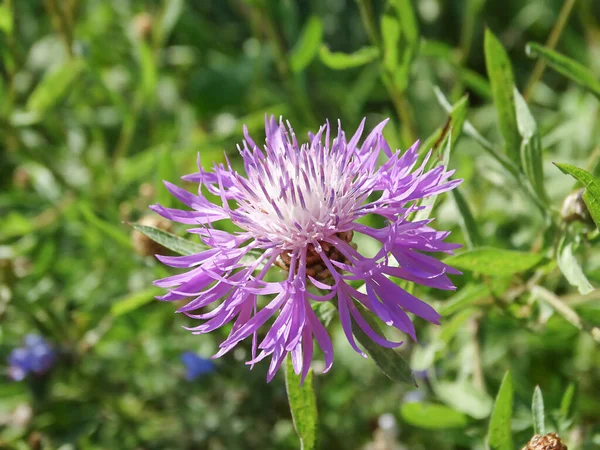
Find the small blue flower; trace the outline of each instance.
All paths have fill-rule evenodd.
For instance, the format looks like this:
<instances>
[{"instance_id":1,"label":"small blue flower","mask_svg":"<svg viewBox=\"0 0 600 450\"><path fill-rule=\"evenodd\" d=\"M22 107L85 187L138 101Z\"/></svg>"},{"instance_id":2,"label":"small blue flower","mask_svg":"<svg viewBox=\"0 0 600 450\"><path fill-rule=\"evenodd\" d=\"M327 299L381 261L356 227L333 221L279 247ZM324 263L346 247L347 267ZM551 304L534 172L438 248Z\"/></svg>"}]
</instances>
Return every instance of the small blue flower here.
<instances>
[{"instance_id":1,"label":"small blue flower","mask_svg":"<svg viewBox=\"0 0 600 450\"><path fill-rule=\"evenodd\" d=\"M212 360L203 358L192 352L183 352L181 355L181 360L185 367L186 371L185 378L189 381L193 381L198 378L213 372L216 367Z\"/></svg>"},{"instance_id":2,"label":"small blue flower","mask_svg":"<svg viewBox=\"0 0 600 450\"><path fill-rule=\"evenodd\" d=\"M43 337L33 334L29 334L23 339L24 346L14 349L10 354L8 358L9 368L9 375L15 381L21 381L30 373L41 375L49 371L54 363L56 356L55 350L52 347Z\"/></svg>"}]
</instances>

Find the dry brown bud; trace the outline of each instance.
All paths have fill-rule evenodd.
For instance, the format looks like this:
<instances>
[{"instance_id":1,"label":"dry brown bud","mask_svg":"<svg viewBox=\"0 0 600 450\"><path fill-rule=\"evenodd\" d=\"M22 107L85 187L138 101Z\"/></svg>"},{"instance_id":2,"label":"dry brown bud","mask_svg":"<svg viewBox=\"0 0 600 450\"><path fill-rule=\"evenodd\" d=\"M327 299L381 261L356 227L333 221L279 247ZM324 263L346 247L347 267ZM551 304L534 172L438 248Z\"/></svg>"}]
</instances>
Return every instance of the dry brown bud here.
<instances>
[{"instance_id":1,"label":"dry brown bud","mask_svg":"<svg viewBox=\"0 0 600 450\"><path fill-rule=\"evenodd\" d=\"M534 435L529 442L522 450L568 450L567 446L563 444L559 436L555 433L550 433L545 435Z\"/></svg>"},{"instance_id":2,"label":"dry brown bud","mask_svg":"<svg viewBox=\"0 0 600 450\"><path fill-rule=\"evenodd\" d=\"M153 16L146 12L144 12L137 15L133 18L133 27L135 36L141 40L147 40L151 36L153 25Z\"/></svg>"},{"instance_id":3,"label":"dry brown bud","mask_svg":"<svg viewBox=\"0 0 600 450\"><path fill-rule=\"evenodd\" d=\"M134 230L132 233L132 239L134 247L137 253L143 256L149 256L157 254L164 254L169 251L161 245L155 242L141 232ZM171 223L162 217L152 215L148 215L141 218L138 222L138 224L152 227L167 231L171 231Z\"/></svg>"}]
</instances>

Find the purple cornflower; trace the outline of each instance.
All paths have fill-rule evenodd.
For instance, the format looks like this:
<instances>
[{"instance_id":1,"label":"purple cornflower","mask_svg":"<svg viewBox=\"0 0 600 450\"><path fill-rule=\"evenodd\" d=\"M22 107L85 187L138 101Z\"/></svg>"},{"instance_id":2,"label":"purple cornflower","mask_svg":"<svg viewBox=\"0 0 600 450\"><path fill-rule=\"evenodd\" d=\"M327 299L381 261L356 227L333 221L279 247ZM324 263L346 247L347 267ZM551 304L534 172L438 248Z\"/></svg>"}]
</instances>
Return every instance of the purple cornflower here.
<instances>
[{"instance_id":1,"label":"purple cornflower","mask_svg":"<svg viewBox=\"0 0 600 450\"><path fill-rule=\"evenodd\" d=\"M168 301L188 300L178 311L205 322L188 330L196 334L207 333L233 321L232 330L215 357L221 356L252 335L251 365L271 355L267 381L271 380L287 354L291 353L294 370L306 377L313 355L313 337L324 354L327 371L333 363L332 341L311 307L311 303L337 299L342 327L352 347L365 357L353 338L352 319L374 341L383 347L397 347L403 342L391 342L375 332L361 314L357 302L377 315L381 320L416 339L414 326L407 313L411 313L437 324L440 316L433 308L404 290L389 278L393 277L440 289L455 289L447 274L458 272L423 252L451 253L458 245L443 242L450 232L438 232L428 226L431 220L408 221L410 214L425 207L414 205L420 199L436 195L454 188L461 180L448 181L453 172L441 166L425 171L430 152L418 167L418 142L403 153L391 150L382 133L387 120L377 125L359 146L365 120L348 142L340 124L337 136L332 141L328 122L304 144L299 144L291 126L266 118L266 144L262 150L250 137L244 126L245 141L239 149L246 173L238 173L231 165L215 164L211 172L200 167L197 173L184 176L183 180L200 183L197 196L166 181L167 190L192 210L182 210L153 205L152 209L169 220L196 226L187 230L197 235L210 249L190 256L157 256L164 264L188 271L154 282L171 291L158 299ZM353 233L361 233L379 241L382 249L373 257L363 256L352 242ZM372 228L357 221L368 214L376 214L387 220L383 228ZM227 218L242 230L234 233L213 229L211 224ZM283 281L265 281L266 272L275 265L288 272ZM259 344L258 331L277 311L278 315ZM222 200L220 205L212 203L202 194L202 187ZM365 282L363 293L354 287L356 279ZM270 295L266 306L259 307L258 298ZM197 310L220 301L219 305L207 312ZM378 166L378 159L384 156L386 161Z\"/></svg>"},{"instance_id":2,"label":"purple cornflower","mask_svg":"<svg viewBox=\"0 0 600 450\"><path fill-rule=\"evenodd\" d=\"M10 354L8 359L9 367L9 374L12 379L16 381L21 381L30 373L41 375L47 372L52 366L55 360L55 351L42 336L32 334L28 334L24 339L24 346L14 349Z\"/></svg>"},{"instance_id":3,"label":"purple cornflower","mask_svg":"<svg viewBox=\"0 0 600 450\"><path fill-rule=\"evenodd\" d=\"M181 360L186 370L185 378L189 381L193 381L200 377L212 373L215 369L215 363L209 359L203 358L197 355L196 353L187 351L181 354Z\"/></svg>"}]
</instances>

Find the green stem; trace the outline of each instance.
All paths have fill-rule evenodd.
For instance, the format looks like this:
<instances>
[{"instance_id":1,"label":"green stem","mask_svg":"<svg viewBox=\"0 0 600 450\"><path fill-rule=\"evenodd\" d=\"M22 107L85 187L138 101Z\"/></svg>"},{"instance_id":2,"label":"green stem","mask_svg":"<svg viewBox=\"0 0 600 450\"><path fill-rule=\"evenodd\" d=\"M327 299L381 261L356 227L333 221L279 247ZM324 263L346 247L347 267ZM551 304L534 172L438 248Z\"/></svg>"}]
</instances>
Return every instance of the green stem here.
<instances>
[{"instance_id":1,"label":"green stem","mask_svg":"<svg viewBox=\"0 0 600 450\"><path fill-rule=\"evenodd\" d=\"M545 45L548 49L554 49L559 40L566 23L575 4L576 0L566 0L562 7L556 22ZM545 69L546 65L543 59L539 58L537 62L525 91L524 96L525 100L529 100L535 86L540 79Z\"/></svg>"}]
</instances>

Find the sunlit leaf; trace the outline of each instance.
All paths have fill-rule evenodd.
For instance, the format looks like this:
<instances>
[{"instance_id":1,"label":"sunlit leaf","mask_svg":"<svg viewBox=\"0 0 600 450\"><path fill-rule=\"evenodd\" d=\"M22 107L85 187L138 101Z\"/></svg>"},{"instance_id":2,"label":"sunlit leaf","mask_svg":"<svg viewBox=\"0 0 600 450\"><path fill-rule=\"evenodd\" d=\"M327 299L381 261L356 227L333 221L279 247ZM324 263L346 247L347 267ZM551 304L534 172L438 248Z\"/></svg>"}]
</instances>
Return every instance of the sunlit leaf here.
<instances>
[{"instance_id":1,"label":"sunlit leaf","mask_svg":"<svg viewBox=\"0 0 600 450\"><path fill-rule=\"evenodd\" d=\"M514 105L514 93L513 88L515 83L511 65L507 54L501 43L488 28L486 29L484 42L485 56L487 71L490 81L494 102L497 112L500 131L504 139L506 154L517 166L520 166L520 159L519 152L521 140L519 136Z\"/></svg>"},{"instance_id":2,"label":"sunlit leaf","mask_svg":"<svg viewBox=\"0 0 600 450\"><path fill-rule=\"evenodd\" d=\"M511 376L508 371L504 377L496 398L489 425L487 440L490 450L514 450L511 427L511 422L513 399L513 388Z\"/></svg>"},{"instance_id":3,"label":"sunlit leaf","mask_svg":"<svg viewBox=\"0 0 600 450\"><path fill-rule=\"evenodd\" d=\"M312 16L307 21L297 42L291 51L290 56L290 63L292 71L299 72L309 65L317 54L321 46L323 34L323 27L322 20L317 16Z\"/></svg>"},{"instance_id":4,"label":"sunlit leaf","mask_svg":"<svg viewBox=\"0 0 600 450\"><path fill-rule=\"evenodd\" d=\"M522 138L521 147L521 160L523 169L534 191L542 202L547 203L547 196L544 184L544 180L541 138L535 120L530 112L526 102L517 89L515 87L514 91L515 105L518 128L520 134Z\"/></svg>"},{"instance_id":5,"label":"sunlit leaf","mask_svg":"<svg viewBox=\"0 0 600 450\"><path fill-rule=\"evenodd\" d=\"M353 53L331 52L326 46L322 46L319 53L321 61L329 68L337 70L342 70L361 66L374 61L378 58L379 54L377 47L372 46L364 47Z\"/></svg>"},{"instance_id":6,"label":"sunlit leaf","mask_svg":"<svg viewBox=\"0 0 600 450\"><path fill-rule=\"evenodd\" d=\"M546 434L545 419L544 405L542 393L541 389L537 385L533 393L532 405L532 412L534 429L534 433L542 435Z\"/></svg>"},{"instance_id":7,"label":"sunlit leaf","mask_svg":"<svg viewBox=\"0 0 600 450\"><path fill-rule=\"evenodd\" d=\"M73 84L85 68L85 62L80 59L72 59L57 68L46 74L29 97L27 103L27 109L42 114L46 112L62 100L68 93Z\"/></svg>"},{"instance_id":8,"label":"sunlit leaf","mask_svg":"<svg viewBox=\"0 0 600 450\"><path fill-rule=\"evenodd\" d=\"M569 283L573 286L577 287L579 292L583 295L593 292L594 288L585 275L578 261L575 256L574 251L577 244L574 237L570 233L566 233L562 238L559 244L557 254L557 260L558 266Z\"/></svg>"},{"instance_id":9,"label":"sunlit leaf","mask_svg":"<svg viewBox=\"0 0 600 450\"><path fill-rule=\"evenodd\" d=\"M529 42L526 47L526 51L528 55L541 57L548 65L560 73L587 89L595 95L600 98L600 82L591 70L579 63L553 50L546 48L535 42Z\"/></svg>"},{"instance_id":10,"label":"sunlit leaf","mask_svg":"<svg viewBox=\"0 0 600 450\"><path fill-rule=\"evenodd\" d=\"M467 416L444 405L429 403L402 403L400 410L402 418L406 423L419 428L430 429L442 429L463 428L468 425L468 420Z\"/></svg>"},{"instance_id":11,"label":"sunlit leaf","mask_svg":"<svg viewBox=\"0 0 600 450\"><path fill-rule=\"evenodd\" d=\"M289 404L295 429L300 439L301 447L302 450L312 450L315 446L318 419L316 403L316 399L313 387L313 374L311 369L304 381L301 385L301 376L294 372L291 356L288 356L285 369L285 381Z\"/></svg>"},{"instance_id":12,"label":"sunlit leaf","mask_svg":"<svg viewBox=\"0 0 600 450\"><path fill-rule=\"evenodd\" d=\"M544 260L543 256L539 254L489 247L481 247L461 253L457 255L446 258L443 262L461 270L471 271L492 276L506 276L515 274L526 271L531 269Z\"/></svg>"}]
</instances>

